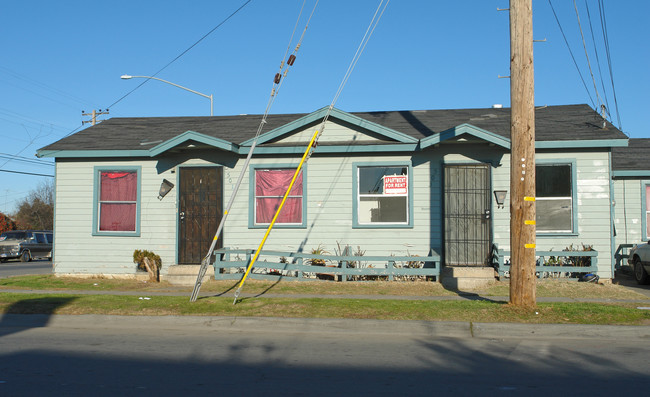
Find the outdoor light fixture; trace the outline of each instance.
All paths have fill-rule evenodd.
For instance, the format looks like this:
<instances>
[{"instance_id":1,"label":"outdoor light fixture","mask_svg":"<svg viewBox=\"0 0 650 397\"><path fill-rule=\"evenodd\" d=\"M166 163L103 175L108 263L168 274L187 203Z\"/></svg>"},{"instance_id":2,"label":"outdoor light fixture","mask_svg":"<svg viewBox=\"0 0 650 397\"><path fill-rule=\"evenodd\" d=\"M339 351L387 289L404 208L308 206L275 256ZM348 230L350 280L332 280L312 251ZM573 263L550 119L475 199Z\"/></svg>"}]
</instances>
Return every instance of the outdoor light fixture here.
<instances>
[{"instance_id":1,"label":"outdoor light fixture","mask_svg":"<svg viewBox=\"0 0 650 397\"><path fill-rule=\"evenodd\" d=\"M164 178L161 184L159 192L158 199L161 200L169 193L174 186L174 184L169 181L165 179Z\"/></svg>"},{"instance_id":2,"label":"outdoor light fixture","mask_svg":"<svg viewBox=\"0 0 650 397\"><path fill-rule=\"evenodd\" d=\"M507 190L495 190L494 193L498 208L504 208L504 204L507 193Z\"/></svg>"}]
</instances>

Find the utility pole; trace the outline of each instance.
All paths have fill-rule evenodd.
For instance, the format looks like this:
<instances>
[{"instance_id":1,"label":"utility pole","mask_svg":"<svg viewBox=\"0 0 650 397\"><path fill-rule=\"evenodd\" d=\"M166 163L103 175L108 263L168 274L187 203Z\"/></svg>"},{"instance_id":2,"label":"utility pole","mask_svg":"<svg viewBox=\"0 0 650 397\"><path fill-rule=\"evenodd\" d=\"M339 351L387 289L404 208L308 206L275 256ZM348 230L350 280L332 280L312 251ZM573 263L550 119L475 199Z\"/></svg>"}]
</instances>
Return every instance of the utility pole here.
<instances>
[{"instance_id":1,"label":"utility pole","mask_svg":"<svg viewBox=\"0 0 650 397\"><path fill-rule=\"evenodd\" d=\"M511 88L511 163L510 176L511 204L510 235L511 260L510 283L510 303L516 306L527 307L536 307L536 278L535 273L536 259L535 250L536 244L535 165L535 128L532 15L532 0L510 0Z\"/></svg>"},{"instance_id":2,"label":"utility pole","mask_svg":"<svg viewBox=\"0 0 650 397\"><path fill-rule=\"evenodd\" d=\"M99 109L99 111L97 111L93 109L91 113L86 113L82 109L82 116L91 116L91 120L84 120L82 121L82 125L90 122L93 127L98 121L97 118L98 117L96 116L109 114L109 108L104 111L101 110L103 109ZM101 121L103 120L98 120Z\"/></svg>"}]
</instances>

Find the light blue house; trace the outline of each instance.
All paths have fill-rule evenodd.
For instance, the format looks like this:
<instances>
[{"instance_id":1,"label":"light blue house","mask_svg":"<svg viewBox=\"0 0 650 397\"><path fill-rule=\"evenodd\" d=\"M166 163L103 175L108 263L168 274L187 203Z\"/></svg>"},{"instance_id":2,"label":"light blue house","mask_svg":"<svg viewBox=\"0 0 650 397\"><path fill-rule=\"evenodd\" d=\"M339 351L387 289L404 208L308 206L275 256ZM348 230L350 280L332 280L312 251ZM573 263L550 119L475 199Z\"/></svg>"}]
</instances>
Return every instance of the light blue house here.
<instances>
[{"instance_id":1,"label":"light blue house","mask_svg":"<svg viewBox=\"0 0 650 397\"><path fill-rule=\"evenodd\" d=\"M247 172L219 242L232 249L255 249L265 232L272 213L313 132L326 114L326 107L310 114L270 115L248 170L241 169L262 116L112 118L38 150L38 156L56 158L55 270L57 274L134 276L137 272L131 256L135 249L148 249L162 256L164 277L175 265L199 263L208 249L239 174ZM290 252L308 252L320 246L331 252L341 246L357 247L370 255L398 256L440 254L443 266L492 266L494 244L506 252L509 248L510 109L490 108L484 109L422 110L351 113L333 109L318 145L290 196L286 207L265 248ZM597 271L602 279L612 278L616 245L614 229L612 150L629 145L627 137L586 105L548 106L536 110L537 250L548 251L590 244L597 253ZM174 185L169 193L159 198L160 184ZM505 202L500 206L495 199L505 193Z\"/></svg>"},{"instance_id":2,"label":"light blue house","mask_svg":"<svg viewBox=\"0 0 650 397\"><path fill-rule=\"evenodd\" d=\"M628 147L615 148L612 152L613 172L612 171L613 181L614 232L616 252L616 267L626 266L626 260L627 249L635 244L650 241L650 139L630 139Z\"/></svg>"}]
</instances>

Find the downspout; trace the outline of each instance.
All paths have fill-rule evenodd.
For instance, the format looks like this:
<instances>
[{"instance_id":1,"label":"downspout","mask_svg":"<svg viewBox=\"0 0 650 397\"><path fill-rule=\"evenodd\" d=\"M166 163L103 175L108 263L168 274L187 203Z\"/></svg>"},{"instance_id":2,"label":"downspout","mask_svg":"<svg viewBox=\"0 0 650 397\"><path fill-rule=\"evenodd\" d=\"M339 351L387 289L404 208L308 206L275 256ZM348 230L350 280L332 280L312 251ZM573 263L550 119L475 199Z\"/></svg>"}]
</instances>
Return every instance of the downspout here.
<instances>
[{"instance_id":1,"label":"downspout","mask_svg":"<svg viewBox=\"0 0 650 397\"><path fill-rule=\"evenodd\" d=\"M610 237L611 245L610 249L611 271L611 279L614 279L615 275L615 268L616 260L615 255L616 251L615 220L615 193L613 176L612 163L612 149L610 148L608 152L609 179L610 189L609 188L610 195Z\"/></svg>"}]
</instances>

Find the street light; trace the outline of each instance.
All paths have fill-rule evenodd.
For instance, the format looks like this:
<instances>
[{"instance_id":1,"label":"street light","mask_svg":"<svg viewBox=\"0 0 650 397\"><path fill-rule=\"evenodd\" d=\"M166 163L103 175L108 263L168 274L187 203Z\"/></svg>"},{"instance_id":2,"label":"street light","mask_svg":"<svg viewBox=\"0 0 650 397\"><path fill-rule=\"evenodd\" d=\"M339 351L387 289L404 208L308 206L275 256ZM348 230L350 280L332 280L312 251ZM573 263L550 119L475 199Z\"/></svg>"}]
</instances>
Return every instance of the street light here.
<instances>
[{"instance_id":1,"label":"street light","mask_svg":"<svg viewBox=\"0 0 650 397\"><path fill-rule=\"evenodd\" d=\"M133 76L124 74L126 75L121 75L121 79L144 78L157 80L174 86L196 94L204 97L210 99L211 107L211 111L210 115L213 116L213 95L207 95L185 87L179 85L159 78L151 76Z\"/></svg>"}]
</instances>

